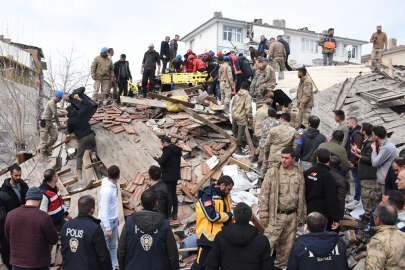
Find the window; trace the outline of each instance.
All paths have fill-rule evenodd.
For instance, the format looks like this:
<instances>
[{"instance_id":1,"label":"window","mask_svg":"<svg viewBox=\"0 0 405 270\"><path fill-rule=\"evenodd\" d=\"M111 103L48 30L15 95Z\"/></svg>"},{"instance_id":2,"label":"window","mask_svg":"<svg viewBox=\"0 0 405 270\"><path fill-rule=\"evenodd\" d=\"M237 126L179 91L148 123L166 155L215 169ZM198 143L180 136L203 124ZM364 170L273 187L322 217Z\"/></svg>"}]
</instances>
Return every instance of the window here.
<instances>
[{"instance_id":1,"label":"window","mask_svg":"<svg viewBox=\"0 0 405 270\"><path fill-rule=\"evenodd\" d=\"M301 40L301 48L303 52L316 53L318 53L318 45L317 41L303 38Z\"/></svg>"},{"instance_id":2,"label":"window","mask_svg":"<svg viewBox=\"0 0 405 270\"><path fill-rule=\"evenodd\" d=\"M242 28L230 26L223 25L223 40L227 40L233 42L242 42Z\"/></svg>"},{"instance_id":3,"label":"window","mask_svg":"<svg viewBox=\"0 0 405 270\"><path fill-rule=\"evenodd\" d=\"M355 59L358 58L358 47L357 46L353 46L352 50L352 54L351 57Z\"/></svg>"}]
</instances>

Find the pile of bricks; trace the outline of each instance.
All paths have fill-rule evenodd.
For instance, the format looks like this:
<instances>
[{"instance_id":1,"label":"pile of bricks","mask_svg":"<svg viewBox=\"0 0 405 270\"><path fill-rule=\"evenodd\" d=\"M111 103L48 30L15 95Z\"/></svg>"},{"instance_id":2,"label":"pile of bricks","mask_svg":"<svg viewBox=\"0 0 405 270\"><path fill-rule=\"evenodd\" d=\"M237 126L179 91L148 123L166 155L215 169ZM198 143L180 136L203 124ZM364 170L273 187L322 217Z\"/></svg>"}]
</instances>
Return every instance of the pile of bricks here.
<instances>
[{"instance_id":1,"label":"pile of bricks","mask_svg":"<svg viewBox=\"0 0 405 270\"><path fill-rule=\"evenodd\" d=\"M124 204L124 215L126 216L130 215L135 212L141 210L141 195L146 189L150 187L150 179L147 172L142 173L137 173L135 177L125 185L127 186L122 190L122 194L123 200L128 202L128 204Z\"/></svg>"}]
</instances>

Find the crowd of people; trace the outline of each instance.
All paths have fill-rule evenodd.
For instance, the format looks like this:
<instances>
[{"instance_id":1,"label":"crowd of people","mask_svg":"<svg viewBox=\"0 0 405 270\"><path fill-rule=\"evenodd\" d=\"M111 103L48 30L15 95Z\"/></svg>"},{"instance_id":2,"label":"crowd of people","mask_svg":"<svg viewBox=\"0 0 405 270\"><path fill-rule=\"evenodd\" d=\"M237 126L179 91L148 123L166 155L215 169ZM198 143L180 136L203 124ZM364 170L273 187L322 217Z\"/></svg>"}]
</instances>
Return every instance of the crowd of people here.
<instances>
[{"instance_id":1,"label":"crowd of people","mask_svg":"<svg viewBox=\"0 0 405 270\"><path fill-rule=\"evenodd\" d=\"M177 54L179 35L173 39L167 37L162 41L160 55L151 43L142 63L142 94L146 96L148 89L153 86L155 73L159 74L162 61L162 73L178 71L188 72L207 71L208 93L216 96L232 119L232 131L237 143L236 154L242 154L247 142L246 133L252 131L256 151L252 159L257 162L260 170L259 222L264 232L248 223L254 218L251 207L244 203L232 206L230 197L235 181L229 176L223 175L215 182L199 191L195 207L196 214L197 258L191 269L293 269L348 269L346 246L338 235L346 208L354 209L362 205L365 211L360 221L369 226L369 239L366 262L367 269L405 269L405 212L404 205L405 183L405 150L400 151L390 142L385 128L365 122L359 123L356 117L339 110L333 111L337 127L329 139L319 131L321 119L311 113L314 102L313 84L305 68L298 69L297 114L292 111L292 101L283 91L276 89L277 81L284 78L283 72L290 69L288 63L289 45L281 36L268 42L263 35L258 48L250 48L252 67L246 57L233 51L209 52L198 56L189 49L184 57ZM177 182L180 178L182 150L165 135L162 140L163 155L155 158L159 166L151 166L148 171L152 186L141 195L142 210L128 217L120 234L118 208L120 170L118 166L109 167L101 185L98 198L86 195L69 208L78 209L78 215L73 218L65 209L61 193L57 186L58 176L54 169L44 171L42 185L30 188L21 178L21 169L17 164L10 167L10 178L6 179L0 189L0 250L3 261L10 270L47 269L51 263L51 246L60 246L63 269L154 269L179 269L179 258L177 244L169 223L178 218ZM95 138L89 122L99 103L105 101L112 89L117 99L123 94L128 94L127 83L132 77L126 57L123 53L118 62L112 64L113 48L103 48L92 64L91 73L95 83L93 100L84 94L84 88L77 89L66 98L59 90L47 105L41 124L41 153L47 157L51 153L59 125L56 104L63 99L69 102L67 130L78 138L77 176L81 182L82 159L85 150L97 151ZM333 45L328 44L325 59L326 64L333 62ZM353 200L346 204L351 178L355 187ZM298 227L305 224L308 233L296 238ZM332 28L322 44L335 42ZM254 117L252 105L253 99L258 107ZM381 39L378 32L372 40ZM98 218L93 217L97 209Z\"/></svg>"}]
</instances>

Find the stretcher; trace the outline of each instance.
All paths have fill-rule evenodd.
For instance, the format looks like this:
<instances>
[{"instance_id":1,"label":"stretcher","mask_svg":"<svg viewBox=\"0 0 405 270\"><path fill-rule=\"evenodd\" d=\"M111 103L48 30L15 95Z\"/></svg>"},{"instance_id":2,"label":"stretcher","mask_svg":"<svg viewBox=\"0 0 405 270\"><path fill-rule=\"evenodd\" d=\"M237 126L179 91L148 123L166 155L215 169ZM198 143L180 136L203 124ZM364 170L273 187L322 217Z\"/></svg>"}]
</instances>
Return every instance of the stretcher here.
<instances>
[{"instance_id":1,"label":"stretcher","mask_svg":"<svg viewBox=\"0 0 405 270\"><path fill-rule=\"evenodd\" d=\"M212 82L214 80L210 77L211 78L207 81L206 79L209 73L205 72L196 72L194 73L171 73L161 74L160 77L161 83L162 85L181 84L185 84L189 85L190 84L194 86L208 82Z\"/></svg>"}]
</instances>

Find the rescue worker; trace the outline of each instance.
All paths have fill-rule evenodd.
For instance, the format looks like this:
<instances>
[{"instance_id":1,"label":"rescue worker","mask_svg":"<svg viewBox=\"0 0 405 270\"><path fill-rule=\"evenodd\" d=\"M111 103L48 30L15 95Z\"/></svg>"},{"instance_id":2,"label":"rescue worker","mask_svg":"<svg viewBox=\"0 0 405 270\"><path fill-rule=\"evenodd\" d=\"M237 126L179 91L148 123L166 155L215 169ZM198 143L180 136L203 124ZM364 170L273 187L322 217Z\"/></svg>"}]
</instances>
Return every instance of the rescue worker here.
<instances>
[{"instance_id":1,"label":"rescue worker","mask_svg":"<svg viewBox=\"0 0 405 270\"><path fill-rule=\"evenodd\" d=\"M268 112L268 117L263 121L262 126L262 134L259 143L259 154L258 163L260 167L262 166L265 154L264 153L264 148L267 137L269 133L272 128L279 125L279 121L276 119L277 115L277 113L275 109L271 107L269 107ZM262 180L264 175L260 177Z\"/></svg>"},{"instance_id":2,"label":"rescue worker","mask_svg":"<svg viewBox=\"0 0 405 270\"><path fill-rule=\"evenodd\" d=\"M221 102L225 109L224 110L227 114L229 111L229 104L231 99L232 91L232 87L234 83L231 66L230 65L230 60L229 56L224 56L224 63L220 65L219 72L219 78L221 94Z\"/></svg>"},{"instance_id":3,"label":"rescue worker","mask_svg":"<svg viewBox=\"0 0 405 270\"><path fill-rule=\"evenodd\" d=\"M164 41L161 42L160 53L160 58L162 62L162 69L161 73L163 74L166 73L167 62L168 63L170 59L170 50L169 45L170 37L168 36L166 36Z\"/></svg>"},{"instance_id":4,"label":"rescue worker","mask_svg":"<svg viewBox=\"0 0 405 270\"><path fill-rule=\"evenodd\" d=\"M110 254L108 250L102 229L100 225L100 220L93 217L95 210L95 200L91 195L86 195L79 198L78 203L78 216L70 221L66 222L62 229L61 236L61 250L63 258L63 270L86 270L91 269L112 270L112 266Z\"/></svg>"},{"instance_id":5,"label":"rescue worker","mask_svg":"<svg viewBox=\"0 0 405 270\"><path fill-rule=\"evenodd\" d=\"M233 94L237 94L235 93L240 90L241 84L244 80L243 72L240 66L240 63L239 58L233 50L226 54L230 57L230 62L232 70L232 74L234 75L235 81L233 88Z\"/></svg>"},{"instance_id":6,"label":"rescue worker","mask_svg":"<svg viewBox=\"0 0 405 270\"><path fill-rule=\"evenodd\" d=\"M179 73L183 71L183 64L182 57L181 55L177 55L174 59L171 60L169 68L169 72L174 73Z\"/></svg>"},{"instance_id":7,"label":"rescue worker","mask_svg":"<svg viewBox=\"0 0 405 270\"><path fill-rule=\"evenodd\" d=\"M243 82L248 82L249 79L253 76L253 72L251 68L250 64L248 60L243 54L239 54L238 60L239 62L240 69L242 73L237 78L236 91L239 91ZM248 90L250 89L248 88L247 88Z\"/></svg>"},{"instance_id":8,"label":"rescue worker","mask_svg":"<svg viewBox=\"0 0 405 270\"><path fill-rule=\"evenodd\" d=\"M262 126L263 122L268 116L268 110L271 105L271 100L264 100L262 101L256 102L257 109L256 114L254 118L254 139L256 146L258 142L258 141L261 137L262 133Z\"/></svg>"},{"instance_id":9,"label":"rescue worker","mask_svg":"<svg viewBox=\"0 0 405 270\"><path fill-rule=\"evenodd\" d=\"M290 71L292 71L292 69L289 65L288 62L288 58L290 54L290 48L289 43L285 40L284 40L282 35L278 35L277 38L278 41L283 44L284 48L285 46L286 54L285 65L287 70Z\"/></svg>"},{"instance_id":10,"label":"rescue worker","mask_svg":"<svg viewBox=\"0 0 405 270\"><path fill-rule=\"evenodd\" d=\"M269 64L269 60L268 58L264 58L261 60L262 64L260 68L262 71L263 69L263 75L259 81L259 91L258 96L260 97L264 97L264 91L266 90L270 90L270 91L274 90L275 87L277 83L276 82L276 78L274 69Z\"/></svg>"},{"instance_id":11,"label":"rescue worker","mask_svg":"<svg viewBox=\"0 0 405 270\"><path fill-rule=\"evenodd\" d=\"M279 81L284 79L284 72L286 69L285 65L286 57L286 51L284 45L280 42L276 40L272 37L270 41L270 46L268 52L268 58L272 59L275 69L279 72L278 77Z\"/></svg>"},{"instance_id":12,"label":"rescue worker","mask_svg":"<svg viewBox=\"0 0 405 270\"><path fill-rule=\"evenodd\" d=\"M147 92L148 80L150 85L150 90L154 88L155 80L155 71L159 77L160 71L160 58L159 53L154 50L154 46L151 42L151 44L149 44L148 49L145 53L143 58L141 70L142 74L142 94L144 98L146 98ZM157 69L156 71L156 67L157 65Z\"/></svg>"},{"instance_id":13,"label":"rescue worker","mask_svg":"<svg viewBox=\"0 0 405 270\"><path fill-rule=\"evenodd\" d=\"M303 68L298 69L298 76L300 80L297 91L297 104L299 112L298 115L298 121L297 125L298 129L302 124L306 129L308 126L308 120L311 114L314 103L313 90L313 85L311 81L307 76L307 71L305 67L301 67Z\"/></svg>"},{"instance_id":14,"label":"rescue worker","mask_svg":"<svg viewBox=\"0 0 405 270\"><path fill-rule=\"evenodd\" d=\"M114 100L118 101L118 91L117 78L115 74L114 65L113 66L114 74L113 78L114 77L111 83L111 88L113 95L112 95ZM108 56L109 59L114 63L113 57L114 55L114 50L113 48L109 48L107 52ZM110 90L109 93L111 92Z\"/></svg>"},{"instance_id":15,"label":"rescue worker","mask_svg":"<svg viewBox=\"0 0 405 270\"><path fill-rule=\"evenodd\" d=\"M301 169L295 161L295 150L291 147L286 147L281 152L281 165L278 164L269 169L264 179L261 189L259 200L259 212L260 220L265 229L264 234L270 240L270 245L276 253L275 266L281 269L286 266L292 248L295 241L298 224L303 224L306 216L305 191L305 184L303 174Z\"/></svg>"},{"instance_id":16,"label":"rescue worker","mask_svg":"<svg viewBox=\"0 0 405 270\"><path fill-rule=\"evenodd\" d=\"M44 173L43 183L39 187L43 193L43 197L40 206L40 210L47 213L51 218L55 227L59 231L61 231L62 227L65 223L65 218L70 220L72 219L68 212L64 210L63 198L59 189L57 186L58 179L58 175L54 169L47 169Z\"/></svg>"},{"instance_id":17,"label":"rescue worker","mask_svg":"<svg viewBox=\"0 0 405 270\"><path fill-rule=\"evenodd\" d=\"M112 83L115 80L112 60L108 56L108 48L104 47L101 51L100 55L95 58L91 66L91 76L94 81L93 100L102 104L104 100L108 98Z\"/></svg>"},{"instance_id":18,"label":"rescue worker","mask_svg":"<svg viewBox=\"0 0 405 270\"><path fill-rule=\"evenodd\" d=\"M290 124L291 117L289 113L283 113L280 117L278 126L271 129L266 139L264 147L264 158L262 170L262 176L265 176L267 169L280 162L280 157L282 149L286 147L293 146L294 138L295 140L296 131Z\"/></svg>"},{"instance_id":19,"label":"rescue worker","mask_svg":"<svg viewBox=\"0 0 405 270\"><path fill-rule=\"evenodd\" d=\"M405 269L405 234L399 230L396 225L397 219L397 210L391 205L384 204L377 206L373 214L375 219L376 228L375 226L376 233L370 240L367 246L366 269L369 270L378 270L382 269L393 270Z\"/></svg>"},{"instance_id":20,"label":"rescue worker","mask_svg":"<svg viewBox=\"0 0 405 270\"><path fill-rule=\"evenodd\" d=\"M59 121L57 110L57 104L62 100L63 96L63 91L55 91L55 97L48 101L45 108L40 124L40 150L41 154L45 157L47 156L51 156L52 152L52 147L57 140L58 136L58 128L63 128Z\"/></svg>"},{"instance_id":21,"label":"rescue worker","mask_svg":"<svg viewBox=\"0 0 405 270\"><path fill-rule=\"evenodd\" d=\"M377 32L373 33L373 34L370 39L370 42L373 43L373 49L371 55L371 64L374 69L376 69L380 66L382 62L381 62L384 50L387 50L388 46L387 45L388 40L387 36L385 32L382 32L382 28L380 24L378 27L377 25Z\"/></svg>"},{"instance_id":22,"label":"rescue worker","mask_svg":"<svg viewBox=\"0 0 405 270\"><path fill-rule=\"evenodd\" d=\"M189 61L190 60L192 59L193 67L192 73L193 71L193 73L199 71L197 72L202 72L206 71L207 67L206 63L201 59L194 57L189 57Z\"/></svg>"},{"instance_id":23,"label":"rescue worker","mask_svg":"<svg viewBox=\"0 0 405 270\"><path fill-rule=\"evenodd\" d=\"M92 130L89 122L94 113L96 108L94 102L84 95L85 88L84 87L77 89L77 94L75 94L69 99L72 105L67 108L68 114L68 133L74 133L78 142L77 154L76 159L76 172L78 180L80 185L90 184L82 182L82 171L83 157L85 150L89 150L93 152L97 152L96 145L95 134Z\"/></svg>"},{"instance_id":24,"label":"rescue worker","mask_svg":"<svg viewBox=\"0 0 405 270\"><path fill-rule=\"evenodd\" d=\"M196 214L196 234L198 238L197 242L198 248L198 253L197 258L190 270L201 270L206 268L206 261L208 254L211 249L214 240L217 233L221 231L223 226L232 223L232 217L233 217L231 200L230 197L230 193L234 185L232 178L224 175L219 178L216 185L211 185L198 192L198 200L195 206Z\"/></svg>"},{"instance_id":25,"label":"rescue worker","mask_svg":"<svg viewBox=\"0 0 405 270\"><path fill-rule=\"evenodd\" d=\"M257 56L254 62L254 64L252 68L253 74L253 78L251 82L249 91L251 95L251 96L255 98L258 94L258 91L260 84L259 84L264 74L264 68L262 68L262 64L261 61L262 57L261 56Z\"/></svg>"},{"instance_id":26,"label":"rescue worker","mask_svg":"<svg viewBox=\"0 0 405 270\"><path fill-rule=\"evenodd\" d=\"M233 134L237 139L237 148L236 153L242 154L242 147L243 139L245 134L245 130L249 122L252 118L252 101L249 93L247 89L249 88L247 82L243 82L241 88L237 93L233 101L232 106L232 130Z\"/></svg>"},{"instance_id":27,"label":"rescue worker","mask_svg":"<svg viewBox=\"0 0 405 270\"><path fill-rule=\"evenodd\" d=\"M325 66L329 65L329 66L333 64L333 56L336 50L336 41L334 37L334 29L329 27L327 35L326 35L319 40L318 45L322 47L323 61L323 65Z\"/></svg>"}]
</instances>

